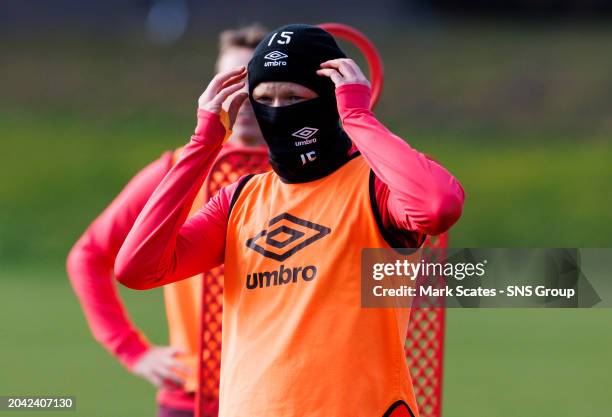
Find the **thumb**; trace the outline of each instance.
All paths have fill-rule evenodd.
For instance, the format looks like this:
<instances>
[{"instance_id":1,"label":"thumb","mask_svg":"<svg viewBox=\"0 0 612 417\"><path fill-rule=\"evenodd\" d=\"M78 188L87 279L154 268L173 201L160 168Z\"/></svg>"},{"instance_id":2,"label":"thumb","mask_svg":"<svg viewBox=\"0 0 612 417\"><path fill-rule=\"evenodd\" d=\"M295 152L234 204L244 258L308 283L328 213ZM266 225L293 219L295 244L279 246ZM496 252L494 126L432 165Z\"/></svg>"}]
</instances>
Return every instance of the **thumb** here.
<instances>
[{"instance_id":1,"label":"thumb","mask_svg":"<svg viewBox=\"0 0 612 417\"><path fill-rule=\"evenodd\" d=\"M237 94L231 101L228 111L229 119L229 129L232 129L237 117L238 112L240 108L249 95L245 92Z\"/></svg>"},{"instance_id":2,"label":"thumb","mask_svg":"<svg viewBox=\"0 0 612 417\"><path fill-rule=\"evenodd\" d=\"M186 353L184 349L177 347L172 346L168 346L165 350L166 350L166 353L170 356L172 356L184 354Z\"/></svg>"}]
</instances>

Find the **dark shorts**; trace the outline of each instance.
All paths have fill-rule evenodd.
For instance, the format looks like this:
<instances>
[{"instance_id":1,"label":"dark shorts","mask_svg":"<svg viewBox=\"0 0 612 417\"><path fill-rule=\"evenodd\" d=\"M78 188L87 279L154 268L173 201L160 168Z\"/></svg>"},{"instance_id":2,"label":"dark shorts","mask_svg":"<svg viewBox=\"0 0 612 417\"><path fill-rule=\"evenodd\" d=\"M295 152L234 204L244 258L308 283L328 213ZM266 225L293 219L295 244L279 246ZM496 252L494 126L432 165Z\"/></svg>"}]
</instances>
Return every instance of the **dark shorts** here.
<instances>
[{"instance_id":1,"label":"dark shorts","mask_svg":"<svg viewBox=\"0 0 612 417\"><path fill-rule=\"evenodd\" d=\"M162 405L158 405L158 410L157 417L194 417L194 411L190 410L183 410L172 408Z\"/></svg>"}]
</instances>

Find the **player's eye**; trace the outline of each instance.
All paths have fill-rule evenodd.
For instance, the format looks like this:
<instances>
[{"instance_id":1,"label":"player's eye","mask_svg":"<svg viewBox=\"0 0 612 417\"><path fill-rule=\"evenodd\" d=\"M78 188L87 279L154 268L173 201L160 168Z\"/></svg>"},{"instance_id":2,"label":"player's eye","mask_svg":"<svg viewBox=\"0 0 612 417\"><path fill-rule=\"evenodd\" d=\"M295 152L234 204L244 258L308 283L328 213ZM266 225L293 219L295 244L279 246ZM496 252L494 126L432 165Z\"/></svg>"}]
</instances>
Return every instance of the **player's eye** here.
<instances>
[{"instance_id":1,"label":"player's eye","mask_svg":"<svg viewBox=\"0 0 612 417\"><path fill-rule=\"evenodd\" d=\"M270 103L273 101L272 98L272 97L264 95L256 97L256 100L261 103L268 104L266 103Z\"/></svg>"}]
</instances>

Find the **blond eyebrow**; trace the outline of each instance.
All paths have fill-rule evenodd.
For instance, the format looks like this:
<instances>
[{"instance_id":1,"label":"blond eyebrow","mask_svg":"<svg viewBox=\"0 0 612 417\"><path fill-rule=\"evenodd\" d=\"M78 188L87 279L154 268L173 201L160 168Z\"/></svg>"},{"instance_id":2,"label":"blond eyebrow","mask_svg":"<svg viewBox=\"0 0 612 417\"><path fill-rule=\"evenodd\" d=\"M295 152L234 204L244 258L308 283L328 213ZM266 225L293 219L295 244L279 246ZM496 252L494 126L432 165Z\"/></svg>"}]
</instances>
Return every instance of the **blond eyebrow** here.
<instances>
[{"instance_id":1,"label":"blond eyebrow","mask_svg":"<svg viewBox=\"0 0 612 417\"><path fill-rule=\"evenodd\" d=\"M273 91L273 87L269 84L262 83L255 87L253 91L254 94L261 95L269 94Z\"/></svg>"},{"instance_id":2,"label":"blond eyebrow","mask_svg":"<svg viewBox=\"0 0 612 417\"><path fill-rule=\"evenodd\" d=\"M294 85L289 85L282 88L281 89L282 92L288 94L299 96L300 96L304 95L308 93L306 88L301 87L297 87Z\"/></svg>"}]
</instances>

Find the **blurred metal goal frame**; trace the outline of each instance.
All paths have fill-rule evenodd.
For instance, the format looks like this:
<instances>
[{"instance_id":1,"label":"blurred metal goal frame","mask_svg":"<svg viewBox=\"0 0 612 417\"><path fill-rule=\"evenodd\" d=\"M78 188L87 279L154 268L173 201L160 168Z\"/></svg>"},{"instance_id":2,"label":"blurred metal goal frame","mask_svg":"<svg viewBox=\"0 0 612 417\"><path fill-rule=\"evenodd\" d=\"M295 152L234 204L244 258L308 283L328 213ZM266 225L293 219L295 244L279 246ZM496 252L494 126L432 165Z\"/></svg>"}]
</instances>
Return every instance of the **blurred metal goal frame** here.
<instances>
[{"instance_id":1,"label":"blurred metal goal frame","mask_svg":"<svg viewBox=\"0 0 612 417\"><path fill-rule=\"evenodd\" d=\"M421 417L441 417L444 340L445 326L445 309L436 307L428 307L426 302L417 304L412 309L405 345L405 352ZM220 266L204 274L202 284L197 374L197 384L195 410L195 417L211 417L217 415L219 394L223 285L223 267ZM202 201L206 201L217 193L220 188L235 182L244 174L265 172L269 169L267 151L263 149L239 148L226 151L221 153L211 169L202 189ZM320 25L336 37L353 43L360 49L367 61L372 88L372 96L370 107L374 107L381 93L383 84L383 70L382 61L374 45L364 34L347 25L335 23L325 23ZM424 247L433 248L447 248L448 234L426 239ZM443 251L434 251L443 256Z\"/></svg>"}]
</instances>

